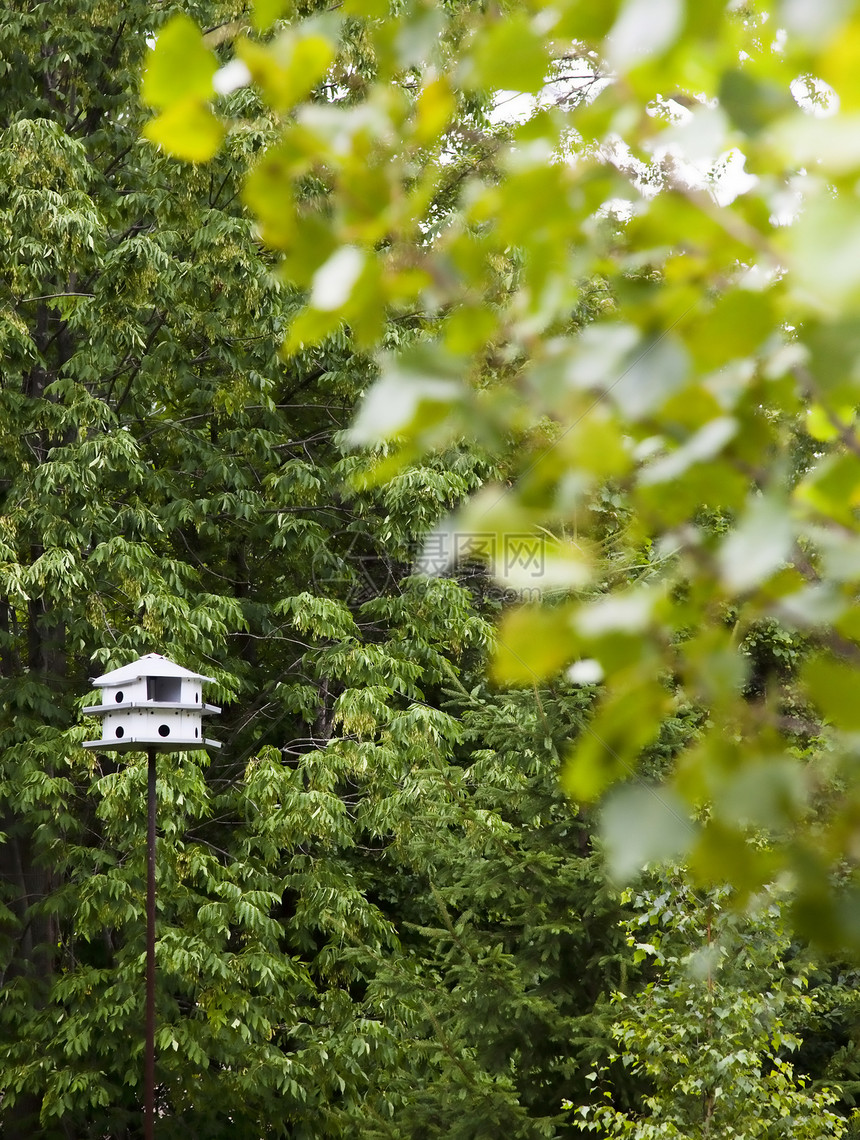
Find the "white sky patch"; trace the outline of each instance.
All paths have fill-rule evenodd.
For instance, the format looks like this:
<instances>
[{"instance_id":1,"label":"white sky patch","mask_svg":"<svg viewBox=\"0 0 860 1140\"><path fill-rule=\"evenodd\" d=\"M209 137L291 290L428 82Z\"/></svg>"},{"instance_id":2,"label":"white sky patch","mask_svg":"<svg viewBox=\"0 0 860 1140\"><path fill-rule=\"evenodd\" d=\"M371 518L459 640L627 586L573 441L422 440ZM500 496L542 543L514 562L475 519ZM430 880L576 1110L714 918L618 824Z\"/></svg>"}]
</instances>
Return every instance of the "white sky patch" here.
<instances>
[{"instance_id":1,"label":"white sky patch","mask_svg":"<svg viewBox=\"0 0 860 1140\"><path fill-rule=\"evenodd\" d=\"M718 106L701 105L692 110L681 107L685 114L677 113L674 122L656 140L652 153L656 156L663 151L673 152L692 162L702 160L712 163L725 148L729 125L725 112Z\"/></svg>"},{"instance_id":2,"label":"white sky patch","mask_svg":"<svg viewBox=\"0 0 860 1140\"><path fill-rule=\"evenodd\" d=\"M583 685L591 685L600 683L604 676L604 671L600 663L595 659L583 659L574 663L567 671L567 678L571 683Z\"/></svg>"},{"instance_id":3,"label":"white sky patch","mask_svg":"<svg viewBox=\"0 0 860 1140\"><path fill-rule=\"evenodd\" d=\"M782 227L791 225L801 212L803 204L802 179L806 176L799 174L791 179L786 185L771 195L769 202L772 212L768 220L774 225Z\"/></svg>"},{"instance_id":4,"label":"white sky patch","mask_svg":"<svg viewBox=\"0 0 860 1140\"><path fill-rule=\"evenodd\" d=\"M790 89L793 97L802 110L817 118L827 118L833 116L839 111L840 103L839 97L835 90L822 79L814 76L809 75L798 77L791 82Z\"/></svg>"},{"instance_id":5,"label":"white sky patch","mask_svg":"<svg viewBox=\"0 0 860 1140\"><path fill-rule=\"evenodd\" d=\"M708 191L719 206L726 206L757 185L759 179L745 171L746 157L738 147L725 147L730 135L729 123L725 113L715 100L705 100L691 109L673 100L659 97L648 113L668 117L672 125L655 140L652 152L655 167L671 166L671 178L690 189ZM656 189L654 175L648 178L645 191L641 184L645 176L640 170L637 187L649 197L659 190L659 179Z\"/></svg>"},{"instance_id":6,"label":"white sky patch","mask_svg":"<svg viewBox=\"0 0 860 1140\"><path fill-rule=\"evenodd\" d=\"M690 108L672 97L667 98L658 93L653 101L646 106L646 113L651 117L660 117L673 124L686 122L693 116ZM700 101L703 105L707 104L703 96Z\"/></svg>"},{"instance_id":7,"label":"white sky patch","mask_svg":"<svg viewBox=\"0 0 860 1140\"><path fill-rule=\"evenodd\" d=\"M627 176L637 191L646 199L654 198L662 187L663 179L658 177L656 167L648 164L635 156L626 142L617 135L606 141L600 148L601 158L612 165L619 171Z\"/></svg>"},{"instance_id":8,"label":"white sky patch","mask_svg":"<svg viewBox=\"0 0 860 1140\"><path fill-rule=\"evenodd\" d=\"M252 79L251 73L243 61L239 59L233 59L217 71L213 77L213 88L217 94L226 95L249 84Z\"/></svg>"},{"instance_id":9,"label":"white sky patch","mask_svg":"<svg viewBox=\"0 0 860 1140\"><path fill-rule=\"evenodd\" d=\"M553 75L547 81L538 98L540 107L552 106L571 107L590 103L615 80L603 67L595 54L593 57L579 56L558 61Z\"/></svg>"},{"instance_id":10,"label":"white sky patch","mask_svg":"<svg viewBox=\"0 0 860 1140\"><path fill-rule=\"evenodd\" d=\"M537 95L513 90L500 90L496 92L494 105L487 118L494 124L508 123L515 124L524 123L539 110L551 107L568 108L590 102L614 80L611 76L601 74L599 60L575 56L558 61L553 73Z\"/></svg>"},{"instance_id":11,"label":"white sky patch","mask_svg":"<svg viewBox=\"0 0 860 1140\"><path fill-rule=\"evenodd\" d=\"M538 106L536 96L512 90L497 91L493 108L488 117L491 123L495 125L503 123L523 123L533 116Z\"/></svg>"},{"instance_id":12,"label":"white sky patch","mask_svg":"<svg viewBox=\"0 0 860 1140\"><path fill-rule=\"evenodd\" d=\"M711 175L710 190L718 205L727 206L738 197L751 190L758 184L758 178L745 170L746 157L736 146L720 157Z\"/></svg>"},{"instance_id":13,"label":"white sky patch","mask_svg":"<svg viewBox=\"0 0 860 1140\"><path fill-rule=\"evenodd\" d=\"M342 307L348 299L362 271L364 264L364 254L354 246L343 246L334 253L315 273L312 280L310 302L311 307L324 312L334 311Z\"/></svg>"},{"instance_id":14,"label":"white sky patch","mask_svg":"<svg viewBox=\"0 0 860 1140\"><path fill-rule=\"evenodd\" d=\"M738 147L730 146L731 132L728 120L718 101L701 94L683 102L659 94L646 111L669 122L668 128L654 142L649 162L635 156L621 137L609 138L600 148L600 156L630 179L633 189L646 200L653 198L672 181L686 189L707 191L718 206L726 206L758 185L759 180L745 169L746 157ZM498 91L489 118L495 124L521 124L545 107L570 107L590 101L615 80L611 74L602 74L600 59L578 56L559 62L557 77L548 80L538 95L509 90ZM662 39L674 37L681 10L676 0L627 0L613 30L617 52L633 51L635 58L661 49ZM791 90L800 105L814 115L832 114L836 94L822 81L800 76ZM597 216L610 217L623 224L635 210L635 204L618 197L602 205ZM773 204L781 224L788 224L798 211L794 188ZM577 161L577 138L567 154L558 156L569 162ZM625 37L636 32L638 47L626 43Z\"/></svg>"},{"instance_id":15,"label":"white sky patch","mask_svg":"<svg viewBox=\"0 0 860 1140\"><path fill-rule=\"evenodd\" d=\"M607 43L610 65L622 69L661 51L672 43L678 31L683 13L681 0L626 0L607 38Z\"/></svg>"},{"instance_id":16,"label":"white sky patch","mask_svg":"<svg viewBox=\"0 0 860 1140\"><path fill-rule=\"evenodd\" d=\"M636 211L636 206L631 200L623 198L614 198L607 201L601 206L597 212L598 217L604 217L620 223L628 222L634 215Z\"/></svg>"},{"instance_id":17,"label":"white sky patch","mask_svg":"<svg viewBox=\"0 0 860 1140\"><path fill-rule=\"evenodd\" d=\"M740 287L752 293L762 293L785 274L785 270L778 266L761 266L756 262L743 271L740 277ZM780 376L785 374L780 372Z\"/></svg>"}]
</instances>

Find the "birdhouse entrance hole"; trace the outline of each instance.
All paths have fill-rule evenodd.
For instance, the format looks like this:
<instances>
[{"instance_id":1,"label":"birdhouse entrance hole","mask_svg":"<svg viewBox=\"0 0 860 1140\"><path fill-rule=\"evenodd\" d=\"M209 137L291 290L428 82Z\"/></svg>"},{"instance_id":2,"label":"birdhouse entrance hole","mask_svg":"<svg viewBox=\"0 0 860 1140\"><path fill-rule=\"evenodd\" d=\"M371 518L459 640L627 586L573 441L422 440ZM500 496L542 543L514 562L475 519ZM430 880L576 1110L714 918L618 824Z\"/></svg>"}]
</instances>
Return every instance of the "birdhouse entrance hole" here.
<instances>
[{"instance_id":1,"label":"birdhouse entrance hole","mask_svg":"<svg viewBox=\"0 0 860 1140\"><path fill-rule=\"evenodd\" d=\"M176 704L181 702L181 679L167 676L146 677L147 689L147 699L161 703Z\"/></svg>"}]
</instances>

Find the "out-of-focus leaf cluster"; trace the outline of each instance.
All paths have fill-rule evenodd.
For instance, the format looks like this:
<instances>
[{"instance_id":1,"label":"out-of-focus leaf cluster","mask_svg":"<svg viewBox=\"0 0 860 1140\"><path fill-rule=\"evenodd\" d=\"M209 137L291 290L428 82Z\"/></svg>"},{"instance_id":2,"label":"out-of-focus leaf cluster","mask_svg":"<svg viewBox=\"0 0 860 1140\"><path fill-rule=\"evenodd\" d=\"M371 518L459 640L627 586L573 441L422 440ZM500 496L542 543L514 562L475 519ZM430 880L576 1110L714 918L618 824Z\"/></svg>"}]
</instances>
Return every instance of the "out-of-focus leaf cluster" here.
<instances>
[{"instance_id":1,"label":"out-of-focus leaf cluster","mask_svg":"<svg viewBox=\"0 0 860 1140\"><path fill-rule=\"evenodd\" d=\"M796 920L827 944L859 940L854 882L860 790L856 777L860 470L860 439L854 417L860 383L860 212L856 196L860 89L851 54L860 39L858 4L832 4L815 16L793 0L757 4L623 3L368 4L356 0L330 13L311 5L264 5L235 50L278 124L246 179L245 201L304 301L286 336L288 354L319 343L345 325L368 350L382 341L386 314L413 320L422 344L385 350L354 429L355 443L386 445L379 481L426 450L466 437L510 458L508 484L455 517L449 529L542 534L574 556L548 560L544 603L505 616L494 674L502 682L540 681L579 661L596 661L602 679L593 722L563 762L563 784L581 802L634 775L672 704L690 702L702 711L703 728L665 777L663 820L642 808L651 792L629 791L610 808L609 840L630 845L621 868L663 854L670 820L673 844L702 883L730 877L742 896L785 873L797 883ZM179 17L162 32L149 61L145 89L161 114L151 136L189 158L184 136L221 73ZM753 675L752 644L775 622L789 640L783 668ZM173 43L181 35L195 66L185 77L166 78ZM243 130L227 109L219 118L228 133Z\"/></svg>"}]
</instances>

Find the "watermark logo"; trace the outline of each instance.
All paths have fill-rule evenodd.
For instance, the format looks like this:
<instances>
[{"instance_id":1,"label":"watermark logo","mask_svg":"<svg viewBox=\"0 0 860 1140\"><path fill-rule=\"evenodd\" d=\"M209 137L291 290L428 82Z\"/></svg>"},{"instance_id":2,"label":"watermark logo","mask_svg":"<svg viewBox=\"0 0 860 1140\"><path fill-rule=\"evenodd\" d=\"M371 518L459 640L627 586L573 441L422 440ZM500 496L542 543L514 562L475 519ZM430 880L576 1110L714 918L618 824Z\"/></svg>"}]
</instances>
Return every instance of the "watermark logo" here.
<instances>
[{"instance_id":1,"label":"watermark logo","mask_svg":"<svg viewBox=\"0 0 860 1140\"><path fill-rule=\"evenodd\" d=\"M485 576L489 575L504 600L527 600L541 596L547 585L547 542L546 537L527 532L514 532L437 530L428 537L414 565L415 572L427 576L467 576L477 565Z\"/></svg>"},{"instance_id":2,"label":"watermark logo","mask_svg":"<svg viewBox=\"0 0 860 1140\"><path fill-rule=\"evenodd\" d=\"M552 539L529 532L510 532L451 530L438 529L426 538L420 551L411 562L393 557L364 533L341 535L339 541L315 553L310 566L310 579L317 591L356 604L384 595L400 592L402 580L409 576L454 578L465 586L477 589L484 598L505 602L537 601L553 590L569 588L566 572L564 581L557 581L559 565L558 545Z\"/></svg>"}]
</instances>

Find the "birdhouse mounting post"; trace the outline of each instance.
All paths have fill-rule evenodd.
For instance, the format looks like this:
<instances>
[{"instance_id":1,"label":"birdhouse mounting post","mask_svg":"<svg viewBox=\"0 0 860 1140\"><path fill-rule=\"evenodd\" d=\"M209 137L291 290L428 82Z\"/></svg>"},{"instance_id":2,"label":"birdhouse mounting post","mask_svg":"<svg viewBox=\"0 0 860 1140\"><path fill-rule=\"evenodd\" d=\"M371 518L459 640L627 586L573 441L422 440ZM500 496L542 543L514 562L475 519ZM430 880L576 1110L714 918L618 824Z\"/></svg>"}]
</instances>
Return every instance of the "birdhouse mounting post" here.
<instances>
[{"instance_id":1,"label":"birdhouse mounting post","mask_svg":"<svg viewBox=\"0 0 860 1140\"><path fill-rule=\"evenodd\" d=\"M144 1139L153 1140L155 1111L155 1030L156 960L155 955L156 887L156 758L158 753L220 748L220 744L203 736L202 716L221 712L220 708L202 702L202 684L213 679L183 668L160 654L150 654L94 679L92 685L103 690L102 704L84 708L83 713L102 716L102 736L100 740L84 742L84 747L105 752L145 751L147 755L146 939L145 1043L144 1058Z\"/></svg>"},{"instance_id":2,"label":"birdhouse mounting post","mask_svg":"<svg viewBox=\"0 0 860 1140\"><path fill-rule=\"evenodd\" d=\"M147 763L147 886L146 909L146 982L145 1035L145 1087L144 1132L145 1140L154 1140L155 1057L155 947L156 889L155 866L156 820L156 749L148 748Z\"/></svg>"}]
</instances>

